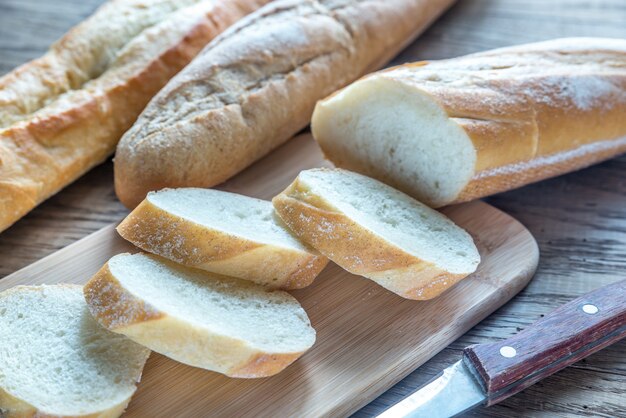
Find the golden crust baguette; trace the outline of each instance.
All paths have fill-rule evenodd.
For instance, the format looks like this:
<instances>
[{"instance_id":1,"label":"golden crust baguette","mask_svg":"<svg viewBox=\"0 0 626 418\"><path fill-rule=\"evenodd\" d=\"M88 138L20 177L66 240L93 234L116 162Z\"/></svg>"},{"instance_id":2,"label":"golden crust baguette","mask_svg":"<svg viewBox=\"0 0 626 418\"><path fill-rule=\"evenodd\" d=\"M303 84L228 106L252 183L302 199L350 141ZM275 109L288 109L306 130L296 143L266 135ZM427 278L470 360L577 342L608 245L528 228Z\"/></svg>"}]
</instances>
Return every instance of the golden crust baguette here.
<instances>
[{"instance_id":1,"label":"golden crust baguette","mask_svg":"<svg viewBox=\"0 0 626 418\"><path fill-rule=\"evenodd\" d=\"M295 298L283 291L270 291L264 287L250 282L188 268L155 256L140 253L132 255L127 253L114 256L84 287L85 298L92 314L100 324L111 331L125 335L134 341L182 363L215 371L231 377L250 378L265 377L278 373L302 355L315 342L315 333L305 312Z\"/></svg>"},{"instance_id":2,"label":"golden crust baguette","mask_svg":"<svg viewBox=\"0 0 626 418\"><path fill-rule=\"evenodd\" d=\"M119 143L115 159L115 183L117 196L130 209L140 203L148 192L167 187L211 187L224 181L287 140L308 124L316 101L383 64L425 28L451 4L453 0L283 0L270 4L238 23L206 47L196 59L159 92Z\"/></svg>"},{"instance_id":3,"label":"golden crust baguette","mask_svg":"<svg viewBox=\"0 0 626 418\"><path fill-rule=\"evenodd\" d=\"M113 151L122 134L128 129L151 98L213 38L238 19L262 5L266 0L113 0L98 9L95 14L71 30L51 47L45 55L16 69L0 78L0 231L5 229L41 202L108 157Z\"/></svg>"},{"instance_id":4,"label":"golden crust baguette","mask_svg":"<svg viewBox=\"0 0 626 418\"><path fill-rule=\"evenodd\" d=\"M207 189L184 188L180 189L165 189L158 192L152 192L124 220L117 228L121 236L141 249L187 266L252 281L273 289L297 289L310 285L327 263L328 259L300 242L277 217L270 202L222 191Z\"/></svg>"},{"instance_id":5,"label":"golden crust baguette","mask_svg":"<svg viewBox=\"0 0 626 418\"><path fill-rule=\"evenodd\" d=\"M337 166L366 174L391 185L434 207L470 200L510 189L590 165L626 151L626 39L568 38L499 49L447 60L409 64L369 75L318 103L312 121L312 132L327 157Z\"/></svg>"},{"instance_id":6,"label":"golden crust baguette","mask_svg":"<svg viewBox=\"0 0 626 418\"><path fill-rule=\"evenodd\" d=\"M423 300L434 298L476 270L481 258L470 235L440 213L416 201L403 193L373 179L341 169L312 169L302 171L293 183L272 200L276 211L297 236L349 272L369 278L389 290L405 298Z\"/></svg>"}]
</instances>

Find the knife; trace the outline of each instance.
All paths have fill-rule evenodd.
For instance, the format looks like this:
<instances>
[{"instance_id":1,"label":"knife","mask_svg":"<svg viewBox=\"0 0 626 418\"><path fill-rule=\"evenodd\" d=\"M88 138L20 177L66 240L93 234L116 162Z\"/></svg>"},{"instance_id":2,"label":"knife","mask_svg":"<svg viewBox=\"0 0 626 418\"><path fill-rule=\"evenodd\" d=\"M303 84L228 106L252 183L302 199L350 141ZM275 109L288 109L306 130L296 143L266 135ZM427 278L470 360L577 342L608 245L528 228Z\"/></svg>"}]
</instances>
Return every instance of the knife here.
<instances>
[{"instance_id":1,"label":"knife","mask_svg":"<svg viewBox=\"0 0 626 418\"><path fill-rule=\"evenodd\" d=\"M444 370L442 375L381 414L377 418L422 417L434 418L454 416L480 404L491 406L519 392L540 380L597 351L626 337L626 279L616 283L602 287L562 306L509 339L500 342L475 345L465 348L461 360Z\"/></svg>"}]
</instances>

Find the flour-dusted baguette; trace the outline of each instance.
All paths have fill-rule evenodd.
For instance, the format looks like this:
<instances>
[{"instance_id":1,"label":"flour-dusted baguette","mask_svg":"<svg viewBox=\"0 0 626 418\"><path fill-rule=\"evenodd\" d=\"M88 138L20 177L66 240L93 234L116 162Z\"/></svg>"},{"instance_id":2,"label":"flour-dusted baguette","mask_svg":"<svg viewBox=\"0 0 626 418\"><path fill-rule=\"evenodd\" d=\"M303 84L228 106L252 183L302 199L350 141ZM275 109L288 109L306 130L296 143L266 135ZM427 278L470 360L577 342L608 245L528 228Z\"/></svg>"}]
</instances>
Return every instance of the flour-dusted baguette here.
<instances>
[{"instance_id":1,"label":"flour-dusted baguette","mask_svg":"<svg viewBox=\"0 0 626 418\"><path fill-rule=\"evenodd\" d=\"M133 207L140 203L149 191L170 187L211 187L229 178L288 139L308 124L316 101L383 64L411 40L451 4L452 0L281 0L268 5L235 25L204 49L195 60L159 92L119 143L115 159L115 181L117 195L126 206Z\"/></svg>"},{"instance_id":2,"label":"flour-dusted baguette","mask_svg":"<svg viewBox=\"0 0 626 418\"><path fill-rule=\"evenodd\" d=\"M473 199L520 186L590 165L626 151L626 40L615 39L571 38L499 49L448 60L408 64L367 76L318 104L312 120L312 130L324 153L335 165L371 176L391 185L434 207Z\"/></svg>"},{"instance_id":3,"label":"flour-dusted baguette","mask_svg":"<svg viewBox=\"0 0 626 418\"><path fill-rule=\"evenodd\" d=\"M194 366L216 371L232 377L252 378L269 376L281 371L304 353L315 342L315 333L304 310L292 296L282 291L273 291L251 282L191 269L153 255L139 254L120 254L112 258L84 287L85 298L94 317L106 328L129 337L133 340L173 359Z\"/></svg>"},{"instance_id":4,"label":"flour-dusted baguette","mask_svg":"<svg viewBox=\"0 0 626 418\"><path fill-rule=\"evenodd\" d=\"M122 237L144 250L188 266L256 282L270 288L297 289L309 285L328 262L327 258L303 244L294 236L275 213L271 202L217 190L192 188L181 188L149 193L146 199L116 228Z\"/></svg>"},{"instance_id":5,"label":"flour-dusted baguette","mask_svg":"<svg viewBox=\"0 0 626 418\"><path fill-rule=\"evenodd\" d=\"M342 169L313 169L303 171L289 187L273 199L275 209L288 226L303 240L349 272L367 277L380 285L405 298L421 300L434 298L476 270L480 260L480 256L471 236L443 215L406 195L374 179Z\"/></svg>"},{"instance_id":6,"label":"flour-dusted baguette","mask_svg":"<svg viewBox=\"0 0 626 418\"><path fill-rule=\"evenodd\" d=\"M0 79L0 231L5 229L43 200L55 193L111 154L123 133L128 129L151 98L167 81L190 61L205 44L235 21L263 4L268 0L113 0L103 6L91 17L71 30L42 57L20 67Z\"/></svg>"},{"instance_id":7,"label":"flour-dusted baguette","mask_svg":"<svg viewBox=\"0 0 626 418\"><path fill-rule=\"evenodd\" d=\"M50 286L19 286L0 293L0 333L2 340L0 347L0 416L4 418L39 417L56 417L60 418L81 417L117 417L122 414L135 391L150 351L127 338L104 329L93 319L84 300L81 285L54 285Z\"/></svg>"}]
</instances>

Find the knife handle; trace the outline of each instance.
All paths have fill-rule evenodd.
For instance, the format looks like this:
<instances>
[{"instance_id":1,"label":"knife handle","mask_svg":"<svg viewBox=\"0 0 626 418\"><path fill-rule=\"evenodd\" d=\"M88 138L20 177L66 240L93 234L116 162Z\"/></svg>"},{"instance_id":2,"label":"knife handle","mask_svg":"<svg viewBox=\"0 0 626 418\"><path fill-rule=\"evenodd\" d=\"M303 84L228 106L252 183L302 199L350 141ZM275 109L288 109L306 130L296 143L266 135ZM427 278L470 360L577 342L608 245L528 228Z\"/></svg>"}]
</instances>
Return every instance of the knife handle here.
<instances>
[{"instance_id":1,"label":"knife handle","mask_svg":"<svg viewBox=\"0 0 626 418\"><path fill-rule=\"evenodd\" d=\"M480 382L487 395L487 405L493 405L546 377L589 355L626 337L626 279L591 292L560 307L533 324L529 328L502 342L473 345L464 350L464 360Z\"/></svg>"}]
</instances>

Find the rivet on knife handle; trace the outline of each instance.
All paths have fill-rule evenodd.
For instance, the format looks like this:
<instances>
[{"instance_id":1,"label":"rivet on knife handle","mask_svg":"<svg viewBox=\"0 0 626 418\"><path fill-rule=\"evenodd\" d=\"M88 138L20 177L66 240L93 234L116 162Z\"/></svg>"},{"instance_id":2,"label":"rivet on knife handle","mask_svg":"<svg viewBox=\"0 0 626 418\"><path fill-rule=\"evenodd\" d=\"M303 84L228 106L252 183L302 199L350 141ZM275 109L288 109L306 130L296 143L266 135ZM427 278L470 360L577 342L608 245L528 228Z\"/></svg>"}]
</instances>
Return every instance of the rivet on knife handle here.
<instances>
[{"instance_id":1,"label":"rivet on knife handle","mask_svg":"<svg viewBox=\"0 0 626 418\"><path fill-rule=\"evenodd\" d=\"M614 284L600 288L560 307L535 323L525 330L504 341L493 343L475 345L464 349L464 360L470 367L487 393L487 404L492 405L522 390L536 382L577 361L617 341L626 336L626 279Z\"/></svg>"}]
</instances>

